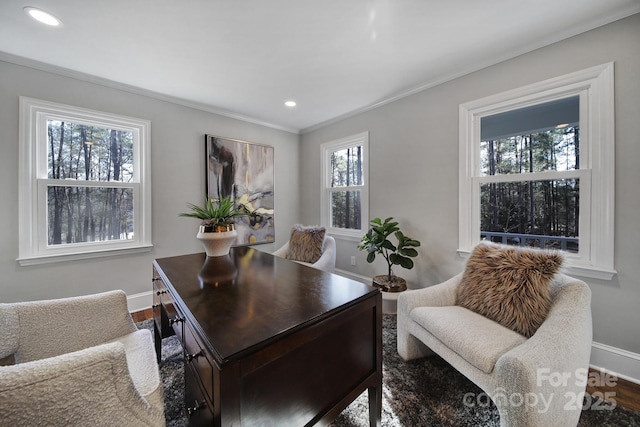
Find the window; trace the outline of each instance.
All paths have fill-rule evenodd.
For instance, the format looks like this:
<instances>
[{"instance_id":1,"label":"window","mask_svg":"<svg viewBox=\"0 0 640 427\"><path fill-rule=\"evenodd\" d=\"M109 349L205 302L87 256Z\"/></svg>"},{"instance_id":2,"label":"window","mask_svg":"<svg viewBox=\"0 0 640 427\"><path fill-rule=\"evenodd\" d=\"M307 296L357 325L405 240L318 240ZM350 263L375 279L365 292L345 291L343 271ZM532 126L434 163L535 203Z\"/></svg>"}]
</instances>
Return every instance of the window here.
<instances>
[{"instance_id":1,"label":"window","mask_svg":"<svg viewBox=\"0 0 640 427\"><path fill-rule=\"evenodd\" d=\"M96 257L127 251L145 251L151 248L150 182L149 172L150 146L150 122L126 117L28 98L20 97L20 108L19 259L21 265Z\"/></svg>"},{"instance_id":2,"label":"window","mask_svg":"<svg viewBox=\"0 0 640 427\"><path fill-rule=\"evenodd\" d=\"M570 273L583 276L609 279L615 274L613 254L614 164L613 64L605 64L558 78L461 105L460 110L460 126L459 251L465 255L482 239L506 244L559 249L565 251Z\"/></svg>"},{"instance_id":3,"label":"window","mask_svg":"<svg viewBox=\"0 0 640 427\"><path fill-rule=\"evenodd\" d=\"M326 227L329 233L349 237L360 238L364 230L368 229L368 133L366 132L357 135L326 143L321 146L322 164L322 212L321 217L322 225Z\"/></svg>"}]
</instances>

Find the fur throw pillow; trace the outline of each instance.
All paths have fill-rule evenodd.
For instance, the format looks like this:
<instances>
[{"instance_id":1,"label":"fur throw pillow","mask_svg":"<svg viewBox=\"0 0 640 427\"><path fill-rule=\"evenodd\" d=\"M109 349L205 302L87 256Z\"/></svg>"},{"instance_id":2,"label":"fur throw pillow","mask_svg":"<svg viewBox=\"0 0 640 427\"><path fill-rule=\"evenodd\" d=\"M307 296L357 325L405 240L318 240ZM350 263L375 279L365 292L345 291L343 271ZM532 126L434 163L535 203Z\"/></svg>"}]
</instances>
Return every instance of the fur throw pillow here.
<instances>
[{"instance_id":1,"label":"fur throw pillow","mask_svg":"<svg viewBox=\"0 0 640 427\"><path fill-rule=\"evenodd\" d=\"M456 304L471 310L497 322L527 337L531 337L546 318L551 304L549 284L564 262L562 254L556 251L498 245L484 242L475 247L468 260L458 291Z\"/></svg>"},{"instance_id":2,"label":"fur throw pillow","mask_svg":"<svg viewBox=\"0 0 640 427\"><path fill-rule=\"evenodd\" d=\"M315 263L322 256L323 250L324 239L326 231L324 227L312 226L304 226L297 224L292 227L288 252L285 258L292 260L310 263Z\"/></svg>"}]
</instances>

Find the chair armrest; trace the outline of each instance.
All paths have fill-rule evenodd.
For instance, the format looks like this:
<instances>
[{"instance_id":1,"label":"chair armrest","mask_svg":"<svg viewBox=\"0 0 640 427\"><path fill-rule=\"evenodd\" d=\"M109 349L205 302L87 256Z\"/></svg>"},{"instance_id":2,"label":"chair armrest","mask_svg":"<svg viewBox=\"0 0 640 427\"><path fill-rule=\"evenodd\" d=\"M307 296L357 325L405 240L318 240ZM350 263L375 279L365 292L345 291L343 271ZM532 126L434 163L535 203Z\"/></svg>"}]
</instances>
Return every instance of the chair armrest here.
<instances>
[{"instance_id":1,"label":"chair armrest","mask_svg":"<svg viewBox=\"0 0 640 427\"><path fill-rule=\"evenodd\" d=\"M314 268L329 272L335 272L336 252L336 246L335 239L329 235L325 237L323 252L320 258L314 263L312 265Z\"/></svg>"},{"instance_id":2,"label":"chair armrest","mask_svg":"<svg viewBox=\"0 0 640 427\"><path fill-rule=\"evenodd\" d=\"M53 300L16 303L19 320L19 348L16 354L16 362L20 363L59 355L98 345L136 331L137 329L128 311L125 292L118 290L98 294Z\"/></svg>"},{"instance_id":3,"label":"chair armrest","mask_svg":"<svg viewBox=\"0 0 640 427\"><path fill-rule=\"evenodd\" d=\"M272 255L282 258L286 258L289 248L289 241L287 241L282 247L272 253Z\"/></svg>"},{"instance_id":4,"label":"chair armrest","mask_svg":"<svg viewBox=\"0 0 640 427\"><path fill-rule=\"evenodd\" d=\"M551 399L548 411L554 411L560 417L572 415L563 410L565 405L575 403L579 410L582 406L582 400L571 402L568 397L572 392L574 397L585 390L592 340L591 291L585 282L559 274L559 289L555 293L552 307L547 317L535 334L524 343L506 353L496 362L495 371L498 386L508 390L520 390L524 393L536 393L547 401ZM569 425L571 420L556 419L559 425Z\"/></svg>"},{"instance_id":5,"label":"chair armrest","mask_svg":"<svg viewBox=\"0 0 640 427\"><path fill-rule=\"evenodd\" d=\"M448 306L455 305L456 300L457 288L461 281L463 273L462 272L442 283L425 288L410 290L405 291L398 296L398 313L402 312L408 315L414 308L422 306Z\"/></svg>"},{"instance_id":6,"label":"chair armrest","mask_svg":"<svg viewBox=\"0 0 640 427\"><path fill-rule=\"evenodd\" d=\"M462 278L462 272L446 281L436 285L427 288L404 291L398 296L397 309L397 349L400 356L405 360L409 360L425 356L431 354L431 350L426 347L420 340L412 335L411 330L415 326L415 322L410 318L411 311L415 308L423 306L450 306L455 304L456 298L457 288Z\"/></svg>"},{"instance_id":7,"label":"chair armrest","mask_svg":"<svg viewBox=\"0 0 640 427\"><path fill-rule=\"evenodd\" d=\"M50 358L0 368L0 411L3 415L3 423L10 425L91 425L164 426L164 416L162 409L155 408L139 394L130 378L123 344L114 342Z\"/></svg>"}]
</instances>

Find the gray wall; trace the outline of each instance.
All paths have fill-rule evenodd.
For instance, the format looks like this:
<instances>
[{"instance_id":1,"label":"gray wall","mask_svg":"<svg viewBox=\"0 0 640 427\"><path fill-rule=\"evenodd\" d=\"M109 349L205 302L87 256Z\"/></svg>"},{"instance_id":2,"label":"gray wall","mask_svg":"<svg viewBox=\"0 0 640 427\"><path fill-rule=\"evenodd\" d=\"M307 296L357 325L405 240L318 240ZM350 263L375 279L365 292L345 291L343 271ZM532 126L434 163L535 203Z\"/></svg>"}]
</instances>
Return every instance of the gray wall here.
<instances>
[{"instance_id":1,"label":"gray wall","mask_svg":"<svg viewBox=\"0 0 640 427\"><path fill-rule=\"evenodd\" d=\"M209 133L274 146L276 167L275 187L276 193L276 243L256 246L260 249L272 251L287 240L291 225L299 219L298 200L296 196L299 191L297 168L289 168L297 163L299 155L299 135L237 120L141 95L11 63L0 61L0 167L2 171L0 217L3 229L0 245L0 302L22 301L79 295L120 288L130 295L151 291L151 264L155 258L203 251L195 237L198 224L197 220L178 217L178 213L185 211L187 202L199 203L205 194L204 149L204 134ZM18 246L18 98L20 95L151 120L153 250L149 253L22 267L17 264Z\"/></svg>"},{"instance_id":2,"label":"gray wall","mask_svg":"<svg viewBox=\"0 0 640 427\"><path fill-rule=\"evenodd\" d=\"M396 217L404 231L423 243L415 269L397 271L415 287L433 285L461 271L465 261L457 255L458 233L458 106L462 103L611 61L615 62L616 157L615 264L618 274L612 281L587 280L593 292L594 341L640 354L640 308L639 215L640 149L640 14L625 19L448 82L403 99L303 134L301 148L302 187L301 196L302 218L305 223L318 223L320 219L320 143L370 130L370 217ZM369 265L356 247L356 242L339 240L337 268L368 277L384 272L383 263ZM358 264L353 268L348 261L355 254Z\"/></svg>"}]
</instances>

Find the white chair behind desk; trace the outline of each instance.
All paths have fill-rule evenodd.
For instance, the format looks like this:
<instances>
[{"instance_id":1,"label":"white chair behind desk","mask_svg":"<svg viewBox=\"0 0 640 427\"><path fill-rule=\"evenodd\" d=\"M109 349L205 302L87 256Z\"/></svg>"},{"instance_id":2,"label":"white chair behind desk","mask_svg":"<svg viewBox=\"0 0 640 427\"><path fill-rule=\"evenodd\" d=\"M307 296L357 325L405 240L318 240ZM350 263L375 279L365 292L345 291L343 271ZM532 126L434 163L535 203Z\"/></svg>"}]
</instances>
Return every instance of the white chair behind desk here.
<instances>
[{"instance_id":1,"label":"white chair behind desk","mask_svg":"<svg viewBox=\"0 0 640 427\"><path fill-rule=\"evenodd\" d=\"M318 227L307 227L296 225L292 229L292 236L284 245L273 253L274 256L290 259L296 262L321 270L328 272L334 272L336 259L336 243L334 238L325 234L324 228ZM321 242L320 241L320 236L323 236Z\"/></svg>"}]
</instances>

